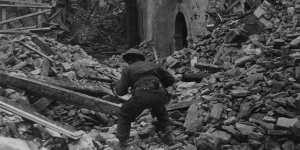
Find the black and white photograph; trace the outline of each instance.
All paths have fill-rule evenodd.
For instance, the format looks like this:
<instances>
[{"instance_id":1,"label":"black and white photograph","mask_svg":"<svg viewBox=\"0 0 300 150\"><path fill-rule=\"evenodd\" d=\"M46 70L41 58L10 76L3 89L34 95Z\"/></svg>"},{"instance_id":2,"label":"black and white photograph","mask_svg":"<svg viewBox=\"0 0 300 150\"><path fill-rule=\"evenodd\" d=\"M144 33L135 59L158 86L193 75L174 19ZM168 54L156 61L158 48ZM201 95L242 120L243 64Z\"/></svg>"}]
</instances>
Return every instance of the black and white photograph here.
<instances>
[{"instance_id":1,"label":"black and white photograph","mask_svg":"<svg viewBox=\"0 0 300 150\"><path fill-rule=\"evenodd\" d=\"M0 150L300 150L300 0L0 0Z\"/></svg>"}]
</instances>

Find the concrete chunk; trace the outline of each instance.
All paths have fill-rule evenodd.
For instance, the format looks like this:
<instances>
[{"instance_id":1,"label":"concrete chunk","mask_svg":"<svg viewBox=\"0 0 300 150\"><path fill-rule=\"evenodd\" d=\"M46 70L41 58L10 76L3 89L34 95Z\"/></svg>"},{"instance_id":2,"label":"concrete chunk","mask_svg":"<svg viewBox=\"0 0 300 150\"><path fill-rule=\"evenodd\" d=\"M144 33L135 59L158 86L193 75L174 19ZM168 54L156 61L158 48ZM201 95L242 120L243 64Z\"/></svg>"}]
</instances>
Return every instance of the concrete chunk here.
<instances>
[{"instance_id":1,"label":"concrete chunk","mask_svg":"<svg viewBox=\"0 0 300 150\"><path fill-rule=\"evenodd\" d=\"M201 106L197 104L193 104L193 106L192 104L188 110L188 113L186 119L185 117L184 127L185 127L187 131L192 132L194 132L198 130L203 124L204 117L202 116L206 113L205 112L202 108L201 110Z\"/></svg>"},{"instance_id":2,"label":"concrete chunk","mask_svg":"<svg viewBox=\"0 0 300 150\"><path fill-rule=\"evenodd\" d=\"M294 126L298 120L297 118L290 119L288 118L287 118L282 117L278 118L276 125L280 127L289 128Z\"/></svg>"},{"instance_id":3,"label":"concrete chunk","mask_svg":"<svg viewBox=\"0 0 300 150\"><path fill-rule=\"evenodd\" d=\"M31 149L26 141L19 139L10 138L4 137L0 137L0 150L31 150Z\"/></svg>"},{"instance_id":4,"label":"concrete chunk","mask_svg":"<svg viewBox=\"0 0 300 150\"><path fill-rule=\"evenodd\" d=\"M231 94L236 97L246 97L250 92L247 90L239 89L235 89L237 90L231 90Z\"/></svg>"},{"instance_id":5,"label":"concrete chunk","mask_svg":"<svg viewBox=\"0 0 300 150\"><path fill-rule=\"evenodd\" d=\"M243 57L242 57L236 60L235 62L235 66L242 66L249 62L254 61L254 56L245 56Z\"/></svg>"},{"instance_id":6,"label":"concrete chunk","mask_svg":"<svg viewBox=\"0 0 300 150\"><path fill-rule=\"evenodd\" d=\"M240 123L236 123L235 127L240 131L242 135L252 135L250 134L254 133L254 131L255 127L253 126L248 125Z\"/></svg>"},{"instance_id":7,"label":"concrete chunk","mask_svg":"<svg viewBox=\"0 0 300 150\"><path fill-rule=\"evenodd\" d=\"M212 134L213 137L217 138L226 143L230 141L231 137L231 134L230 134L226 132L217 130L218 131L214 131Z\"/></svg>"},{"instance_id":8,"label":"concrete chunk","mask_svg":"<svg viewBox=\"0 0 300 150\"><path fill-rule=\"evenodd\" d=\"M225 106L221 103L216 103L218 104L214 104L212 108L210 113L210 117L213 119L216 119L217 120L221 118L224 107Z\"/></svg>"}]
</instances>

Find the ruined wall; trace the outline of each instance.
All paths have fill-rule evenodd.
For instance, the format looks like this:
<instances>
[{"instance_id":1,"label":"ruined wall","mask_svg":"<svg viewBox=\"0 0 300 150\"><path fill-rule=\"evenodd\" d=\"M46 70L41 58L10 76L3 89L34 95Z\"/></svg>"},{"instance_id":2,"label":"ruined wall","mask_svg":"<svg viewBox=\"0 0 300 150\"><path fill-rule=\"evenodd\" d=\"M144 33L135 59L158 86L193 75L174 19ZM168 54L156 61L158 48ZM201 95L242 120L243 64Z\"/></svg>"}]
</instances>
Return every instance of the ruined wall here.
<instances>
[{"instance_id":1,"label":"ruined wall","mask_svg":"<svg viewBox=\"0 0 300 150\"><path fill-rule=\"evenodd\" d=\"M22 16L32 13L40 11L44 10L43 9L41 10L37 8L23 7L6 7L5 10L1 11L0 12L0 16L4 17L5 15L6 17L6 19L11 19ZM37 17L36 16L34 17L28 17L14 21L5 24L6 28L9 29L22 28L26 27L33 28L37 26L38 25L37 21ZM0 4L5 5L28 5L34 3L40 3L52 5L52 1L50 0L22 0L24 1L14 2L15 3L8 1L0 1ZM45 21L46 19L44 18L45 14L43 14L42 13L40 20L41 18L41 22ZM4 25L1 25L0 27L1 29ZM6 14L1 14L4 12ZM46 13L48 16L49 14L48 12L48 14Z\"/></svg>"},{"instance_id":2,"label":"ruined wall","mask_svg":"<svg viewBox=\"0 0 300 150\"><path fill-rule=\"evenodd\" d=\"M142 40L148 41L153 40L155 44L156 48L161 56L165 56L170 54L174 49L175 42L174 44L175 25L176 15L180 12L184 14L185 19L188 33L187 38L189 40L196 40L199 35L203 35L206 31L205 26L205 12L208 5L208 0L154 0L138 0L139 10L139 19L140 35Z\"/></svg>"},{"instance_id":3,"label":"ruined wall","mask_svg":"<svg viewBox=\"0 0 300 150\"><path fill-rule=\"evenodd\" d=\"M122 51L126 50L126 45L125 22L125 4L120 0L72 0L69 12L68 13L68 22L70 29L70 36L65 39L74 44L78 44L86 50L92 56L100 59L101 58L106 57L106 54L110 55Z\"/></svg>"}]
</instances>

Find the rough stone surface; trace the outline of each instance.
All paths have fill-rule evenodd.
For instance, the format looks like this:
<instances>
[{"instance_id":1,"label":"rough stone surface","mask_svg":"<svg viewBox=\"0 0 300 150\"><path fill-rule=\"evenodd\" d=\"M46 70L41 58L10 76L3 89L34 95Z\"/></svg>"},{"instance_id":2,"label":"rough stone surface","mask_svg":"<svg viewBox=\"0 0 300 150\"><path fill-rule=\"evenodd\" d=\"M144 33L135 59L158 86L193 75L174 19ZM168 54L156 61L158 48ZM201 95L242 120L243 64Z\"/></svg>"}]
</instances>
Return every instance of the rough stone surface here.
<instances>
[{"instance_id":1,"label":"rough stone surface","mask_svg":"<svg viewBox=\"0 0 300 150\"><path fill-rule=\"evenodd\" d=\"M193 104L193 106L192 104L188 110L187 116L185 120L184 127L185 127L187 131L194 132L198 130L202 125L203 120L204 118L202 116L204 111L200 109L202 108L197 104Z\"/></svg>"},{"instance_id":2,"label":"rough stone surface","mask_svg":"<svg viewBox=\"0 0 300 150\"><path fill-rule=\"evenodd\" d=\"M280 127L282 127L289 128L294 126L298 120L299 119L295 118L292 119L280 117L281 118L278 118L276 125Z\"/></svg>"},{"instance_id":3,"label":"rough stone surface","mask_svg":"<svg viewBox=\"0 0 300 150\"><path fill-rule=\"evenodd\" d=\"M205 26L206 28L205 12L208 6L208 1L204 0L187 0L180 2L172 0L159 0L155 1L151 0L138 0L139 9L140 13L139 19L141 19L140 28L140 35L143 41L147 41L154 40L156 48L161 55L165 56L171 53L174 49L174 42L175 22L176 16L180 11L185 17L185 19L188 33L187 38L196 40L198 35L203 35L207 32Z\"/></svg>"},{"instance_id":4,"label":"rough stone surface","mask_svg":"<svg viewBox=\"0 0 300 150\"><path fill-rule=\"evenodd\" d=\"M29 146L27 142L20 139L16 139L4 137L0 137L0 150L31 150L31 148Z\"/></svg>"}]
</instances>

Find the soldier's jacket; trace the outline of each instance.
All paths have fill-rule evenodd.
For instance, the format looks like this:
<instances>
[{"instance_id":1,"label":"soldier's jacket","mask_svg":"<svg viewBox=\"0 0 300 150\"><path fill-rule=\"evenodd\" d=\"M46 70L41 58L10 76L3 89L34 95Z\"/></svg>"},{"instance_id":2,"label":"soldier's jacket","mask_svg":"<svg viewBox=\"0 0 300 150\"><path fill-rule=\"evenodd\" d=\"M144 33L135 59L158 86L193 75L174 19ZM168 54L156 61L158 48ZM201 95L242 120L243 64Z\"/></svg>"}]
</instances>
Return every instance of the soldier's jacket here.
<instances>
[{"instance_id":1,"label":"soldier's jacket","mask_svg":"<svg viewBox=\"0 0 300 150\"><path fill-rule=\"evenodd\" d=\"M121 96L127 94L128 92L129 87L130 87L134 90L139 88L143 88L145 89L149 88L153 88L161 86L165 88L172 85L175 81L174 77L169 73L158 65L150 62L143 61L139 61L130 65L122 70L121 78L119 82L118 82L116 86L116 90L117 94Z\"/></svg>"}]
</instances>

